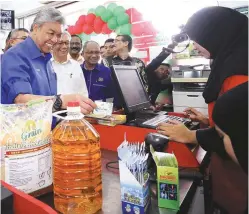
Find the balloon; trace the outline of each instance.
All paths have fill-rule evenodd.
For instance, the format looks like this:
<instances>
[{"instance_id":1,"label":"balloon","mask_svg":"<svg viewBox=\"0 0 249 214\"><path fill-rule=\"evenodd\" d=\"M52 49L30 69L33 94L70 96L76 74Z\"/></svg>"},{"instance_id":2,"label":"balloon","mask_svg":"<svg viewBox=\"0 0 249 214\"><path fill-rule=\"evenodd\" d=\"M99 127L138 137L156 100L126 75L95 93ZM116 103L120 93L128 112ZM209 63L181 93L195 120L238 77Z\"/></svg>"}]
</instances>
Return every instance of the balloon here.
<instances>
[{"instance_id":1,"label":"balloon","mask_svg":"<svg viewBox=\"0 0 249 214\"><path fill-rule=\"evenodd\" d=\"M98 34L100 34L102 32L102 28L105 23L101 18L102 17L96 17L94 23L94 32Z\"/></svg>"},{"instance_id":2,"label":"balloon","mask_svg":"<svg viewBox=\"0 0 249 214\"><path fill-rule=\"evenodd\" d=\"M129 22L129 18L128 14L124 13L122 13L118 15L117 18L117 22L119 26L126 24L130 23Z\"/></svg>"},{"instance_id":3,"label":"balloon","mask_svg":"<svg viewBox=\"0 0 249 214\"><path fill-rule=\"evenodd\" d=\"M121 33L121 26L120 26L116 28L115 31L117 35L120 35Z\"/></svg>"},{"instance_id":4,"label":"balloon","mask_svg":"<svg viewBox=\"0 0 249 214\"><path fill-rule=\"evenodd\" d=\"M126 24L121 26L120 27L120 34L126 35L130 35L131 33L131 24Z\"/></svg>"},{"instance_id":5,"label":"balloon","mask_svg":"<svg viewBox=\"0 0 249 214\"><path fill-rule=\"evenodd\" d=\"M86 15L81 15L78 19L78 21L77 21L79 25L83 26L85 22L85 19Z\"/></svg>"},{"instance_id":6,"label":"balloon","mask_svg":"<svg viewBox=\"0 0 249 214\"><path fill-rule=\"evenodd\" d=\"M122 13L125 13L125 11L124 7L120 6L117 6L113 11L114 16L117 16Z\"/></svg>"},{"instance_id":7,"label":"balloon","mask_svg":"<svg viewBox=\"0 0 249 214\"><path fill-rule=\"evenodd\" d=\"M78 25L75 25L73 28L73 30L74 34L78 34L82 33L83 29L82 31L82 26Z\"/></svg>"},{"instance_id":8,"label":"balloon","mask_svg":"<svg viewBox=\"0 0 249 214\"><path fill-rule=\"evenodd\" d=\"M108 24L106 23L105 23L102 28L102 33L105 34L109 34L113 31L112 30L108 28Z\"/></svg>"},{"instance_id":9,"label":"balloon","mask_svg":"<svg viewBox=\"0 0 249 214\"><path fill-rule=\"evenodd\" d=\"M130 8L125 11L125 12L129 17L129 23L131 23L132 22L131 17L133 14L132 15L133 8Z\"/></svg>"},{"instance_id":10,"label":"balloon","mask_svg":"<svg viewBox=\"0 0 249 214\"><path fill-rule=\"evenodd\" d=\"M118 25L115 17L112 17L108 22L107 24L109 28L109 29L113 30L116 29L116 28Z\"/></svg>"},{"instance_id":11,"label":"balloon","mask_svg":"<svg viewBox=\"0 0 249 214\"><path fill-rule=\"evenodd\" d=\"M95 10L96 9L93 8L89 9L87 14L95 14Z\"/></svg>"},{"instance_id":12,"label":"balloon","mask_svg":"<svg viewBox=\"0 0 249 214\"><path fill-rule=\"evenodd\" d=\"M95 12L96 16L100 16L104 14L106 12L106 8L103 6L98 6L95 10Z\"/></svg>"},{"instance_id":13,"label":"balloon","mask_svg":"<svg viewBox=\"0 0 249 214\"><path fill-rule=\"evenodd\" d=\"M93 25L94 21L96 17L96 15L95 15L91 13L92 14L88 14L85 18L85 20L86 24L91 25Z\"/></svg>"},{"instance_id":14,"label":"balloon","mask_svg":"<svg viewBox=\"0 0 249 214\"><path fill-rule=\"evenodd\" d=\"M82 33L78 35L82 40L82 41L86 41L90 40L90 35L89 35Z\"/></svg>"},{"instance_id":15,"label":"balloon","mask_svg":"<svg viewBox=\"0 0 249 214\"><path fill-rule=\"evenodd\" d=\"M83 27L83 31L84 33L89 35L90 34L93 32L93 27L89 25L84 25Z\"/></svg>"},{"instance_id":16,"label":"balloon","mask_svg":"<svg viewBox=\"0 0 249 214\"><path fill-rule=\"evenodd\" d=\"M114 10L117 6L117 4L115 3L111 3L107 6L107 10L110 10L112 13Z\"/></svg>"},{"instance_id":17,"label":"balloon","mask_svg":"<svg viewBox=\"0 0 249 214\"><path fill-rule=\"evenodd\" d=\"M101 17L103 21L108 22L109 19L110 21L110 19L113 15L111 11L107 9L105 12L105 13L102 14Z\"/></svg>"},{"instance_id":18,"label":"balloon","mask_svg":"<svg viewBox=\"0 0 249 214\"><path fill-rule=\"evenodd\" d=\"M74 31L73 26L69 26L67 29L67 30L72 36L74 33Z\"/></svg>"}]
</instances>

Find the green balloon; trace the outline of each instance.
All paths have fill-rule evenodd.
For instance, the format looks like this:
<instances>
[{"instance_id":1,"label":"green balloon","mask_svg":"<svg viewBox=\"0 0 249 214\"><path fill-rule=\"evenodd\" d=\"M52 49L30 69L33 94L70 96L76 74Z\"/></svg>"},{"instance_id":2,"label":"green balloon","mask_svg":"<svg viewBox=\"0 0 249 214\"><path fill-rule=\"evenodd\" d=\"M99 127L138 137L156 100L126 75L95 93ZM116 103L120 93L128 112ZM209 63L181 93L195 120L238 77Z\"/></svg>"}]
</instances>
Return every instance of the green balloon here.
<instances>
[{"instance_id":1,"label":"green balloon","mask_svg":"<svg viewBox=\"0 0 249 214\"><path fill-rule=\"evenodd\" d=\"M95 10L95 12L96 16L100 16L104 14L106 12L106 8L103 6L98 6Z\"/></svg>"},{"instance_id":2,"label":"green balloon","mask_svg":"<svg viewBox=\"0 0 249 214\"><path fill-rule=\"evenodd\" d=\"M111 11L107 9L108 10L104 11L106 12L101 15L101 19L105 22L109 22L107 21L110 20L113 15Z\"/></svg>"},{"instance_id":3,"label":"green balloon","mask_svg":"<svg viewBox=\"0 0 249 214\"><path fill-rule=\"evenodd\" d=\"M115 31L117 35L120 35L121 33L121 26L120 26L118 27L117 27Z\"/></svg>"},{"instance_id":4,"label":"green balloon","mask_svg":"<svg viewBox=\"0 0 249 214\"><path fill-rule=\"evenodd\" d=\"M117 18L117 22L119 26L126 24L130 23L129 22L129 15L125 13L122 13L118 15Z\"/></svg>"},{"instance_id":5,"label":"green balloon","mask_svg":"<svg viewBox=\"0 0 249 214\"><path fill-rule=\"evenodd\" d=\"M114 16L118 16L120 14L125 13L125 11L124 7L120 6L117 6L113 11Z\"/></svg>"},{"instance_id":6,"label":"green balloon","mask_svg":"<svg viewBox=\"0 0 249 214\"><path fill-rule=\"evenodd\" d=\"M81 41L86 41L90 40L90 35L88 35L84 33L77 35L83 40Z\"/></svg>"},{"instance_id":7,"label":"green balloon","mask_svg":"<svg viewBox=\"0 0 249 214\"><path fill-rule=\"evenodd\" d=\"M112 13L114 10L117 6L117 4L115 3L110 3L107 7L107 9L111 11Z\"/></svg>"},{"instance_id":8,"label":"green balloon","mask_svg":"<svg viewBox=\"0 0 249 214\"><path fill-rule=\"evenodd\" d=\"M92 14L90 13L95 14L95 10L96 9L92 8L90 9L89 9L87 14Z\"/></svg>"},{"instance_id":9,"label":"green balloon","mask_svg":"<svg viewBox=\"0 0 249 214\"><path fill-rule=\"evenodd\" d=\"M109 29L114 30L116 29L118 25L115 17L112 17L108 22L107 24L109 28Z\"/></svg>"},{"instance_id":10,"label":"green balloon","mask_svg":"<svg viewBox=\"0 0 249 214\"><path fill-rule=\"evenodd\" d=\"M129 35L131 34L131 24L127 24L120 26L120 34Z\"/></svg>"}]
</instances>

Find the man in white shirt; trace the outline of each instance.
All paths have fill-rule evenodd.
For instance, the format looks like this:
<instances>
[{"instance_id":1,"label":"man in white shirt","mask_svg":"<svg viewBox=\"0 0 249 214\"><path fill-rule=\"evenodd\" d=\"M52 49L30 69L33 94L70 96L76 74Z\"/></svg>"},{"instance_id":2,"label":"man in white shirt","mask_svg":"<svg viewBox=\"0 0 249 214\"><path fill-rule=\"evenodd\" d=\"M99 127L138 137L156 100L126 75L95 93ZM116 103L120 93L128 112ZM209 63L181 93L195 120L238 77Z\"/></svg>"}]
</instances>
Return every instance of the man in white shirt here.
<instances>
[{"instance_id":1,"label":"man in white shirt","mask_svg":"<svg viewBox=\"0 0 249 214\"><path fill-rule=\"evenodd\" d=\"M71 37L69 33L67 32L63 32L63 33L60 40L54 45L53 49L53 53L52 64L55 72L57 76L57 93L60 94L80 94L86 97L88 97L88 91L86 85L85 79L81 68L79 63L76 61L68 57L70 43Z\"/></svg>"}]
</instances>

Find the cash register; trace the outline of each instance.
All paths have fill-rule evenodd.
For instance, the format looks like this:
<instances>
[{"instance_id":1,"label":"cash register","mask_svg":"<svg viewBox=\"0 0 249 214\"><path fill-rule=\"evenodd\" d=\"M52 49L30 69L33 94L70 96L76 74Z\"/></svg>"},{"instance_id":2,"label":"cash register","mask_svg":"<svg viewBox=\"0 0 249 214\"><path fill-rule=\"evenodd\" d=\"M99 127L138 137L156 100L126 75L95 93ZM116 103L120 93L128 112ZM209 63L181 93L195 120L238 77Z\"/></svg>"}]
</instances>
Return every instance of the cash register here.
<instances>
[{"instance_id":1,"label":"cash register","mask_svg":"<svg viewBox=\"0 0 249 214\"><path fill-rule=\"evenodd\" d=\"M159 123L166 123L170 120L177 120L182 122L187 125L192 121L187 118L183 118L175 116L168 115L166 111L160 111L156 112L149 109L151 105L149 98L145 89L143 86L142 81L138 72L136 66L113 65L111 66L112 72L112 76L118 91L119 96L121 99L123 105L122 105L124 109L127 116L127 125L131 124L139 127L150 128L155 129Z\"/></svg>"}]
</instances>

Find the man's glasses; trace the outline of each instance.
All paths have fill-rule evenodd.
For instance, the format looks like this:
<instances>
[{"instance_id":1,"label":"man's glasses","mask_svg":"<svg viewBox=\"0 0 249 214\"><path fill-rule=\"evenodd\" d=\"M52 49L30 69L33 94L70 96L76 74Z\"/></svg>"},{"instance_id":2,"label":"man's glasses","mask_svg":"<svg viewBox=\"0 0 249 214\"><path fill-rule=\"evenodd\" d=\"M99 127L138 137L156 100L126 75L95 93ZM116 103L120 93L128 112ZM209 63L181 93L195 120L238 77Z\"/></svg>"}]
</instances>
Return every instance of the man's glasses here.
<instances>
[{"instance_id":1,"label":"man's glasses","mask_svg":"<svg viewBox=\"0 0 249 214\"><path fill-rule=\"evenodd\" d=\"M85 52L86 54L91 55L100 55L100 51L88 51L90 52Z\"/></svg>"},{"instance_id":2,"label":"man's glasses","mask_svg":"<svg viewBox=\"0 0 249 214\"><path fill-rule=\"evenodd\" d=\"M58 42L57 44L61 46L63 45L68 46L69 46L70 43L68 42Z\"/></svg>"},{"instance_id":3,"label":"man's glasses","mask_svg":"<svg viewBox=\"0 0 249 214\"><path fill-rule=\"evenodd\" d=\"M28 38L25 36L21 37L16 37L11 39L15 40L18 39L22 40L26 40Z\"/></svg>"}]
</instances>

